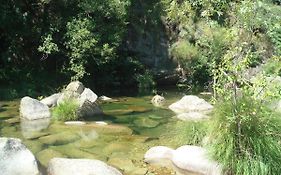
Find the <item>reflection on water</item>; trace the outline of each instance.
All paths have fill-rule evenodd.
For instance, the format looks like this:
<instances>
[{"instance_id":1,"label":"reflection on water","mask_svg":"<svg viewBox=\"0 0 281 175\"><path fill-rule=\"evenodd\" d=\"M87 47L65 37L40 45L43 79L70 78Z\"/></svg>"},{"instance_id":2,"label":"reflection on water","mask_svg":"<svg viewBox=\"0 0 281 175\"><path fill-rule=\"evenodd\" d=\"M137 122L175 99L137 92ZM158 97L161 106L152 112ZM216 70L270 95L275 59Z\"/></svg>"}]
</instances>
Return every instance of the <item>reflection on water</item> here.
<instances>
[{"instance_id":1,"label":"reflection on water","mask_svg":"<svg viewBox=\"0 0 281 175\"><path fill-rule=\"evenodd\" d=\"M133 174L138 171L146 172L146 166L143 161L143 155L151 146L160 145L164 145L172 147L179 146L174 142L167 142L173 138L173 131L180 129L178 123L183 123L172 116L175 114L167 109L168 105L180 99L183 95L182 93L165 91L164 95L167 101L166 106L162 108L156 108L150 102L152 96L130 97L116 97L114 102L104 102L101 106L105 114L103 118L108 125L102 125L91 119L86 119L85 124L77 125L67 125L62 122L56 122L49 119L43 119L31 121L20 119L18 110L19 106L19 100L2 102L3 106L0 112L0 133L2 137L16 137L22 139L25 145L33 152L40 164L46 167L50 159L54 157L83 158L90 158L105 161L115 166L120 169L126 174ZM162 172L162 175L167 174Z\"/></svg>"}]
</instances>

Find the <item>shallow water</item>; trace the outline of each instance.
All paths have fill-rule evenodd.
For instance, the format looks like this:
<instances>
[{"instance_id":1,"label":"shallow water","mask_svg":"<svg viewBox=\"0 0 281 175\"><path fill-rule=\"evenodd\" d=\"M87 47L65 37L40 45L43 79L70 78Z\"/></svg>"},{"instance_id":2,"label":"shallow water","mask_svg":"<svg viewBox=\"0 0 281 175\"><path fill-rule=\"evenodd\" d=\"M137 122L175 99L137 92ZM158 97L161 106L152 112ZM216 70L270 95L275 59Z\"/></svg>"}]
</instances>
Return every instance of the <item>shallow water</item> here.
<instances>
[{"instance_id":1,"label":"shallow water","mask_svg":"<svg viewBox=\"0 0 281 175\"><path fill-rule=\"evenodd\" d=\"M147 166L143 161L143 157L146 151L151 147L157 145L163 145L175 148L184 142L175 138L175 133L183 128L182 122L174 117L174 113L167 108L167 106L181 98L184 94L176 91L165 91L164 89L163 93L167 101L163 108L154 107L150 102L152 96L124 97L115 97L116 101L102 103L101 107L106 115L92 118L86 120L87 125L67 125L62 122L58 122L50 120L27 121L19 118L19 100L0 102L2 106L0 110L0 133L1 137L13 137L22 139L23 143L31 150L39 162L43 172L50 159L54 157L81 158L99 159L108 163L118 168L125 174L174 174L170 170L151 167ZM104 121L109 125L98 125L94 121Z\"/></svg>"}]
</instances>

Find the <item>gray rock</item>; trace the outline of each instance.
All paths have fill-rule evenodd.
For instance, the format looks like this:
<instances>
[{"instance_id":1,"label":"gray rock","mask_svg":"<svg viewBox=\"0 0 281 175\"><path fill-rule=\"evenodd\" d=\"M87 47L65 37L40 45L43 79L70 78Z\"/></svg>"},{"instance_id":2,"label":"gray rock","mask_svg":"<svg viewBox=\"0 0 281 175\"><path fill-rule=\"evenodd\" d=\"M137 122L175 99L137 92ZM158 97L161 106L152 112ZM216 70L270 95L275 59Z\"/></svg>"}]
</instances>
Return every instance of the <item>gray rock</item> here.
<instances>
[{"instance_id":1,"label":"gray rock","mask_svg":"<svg viewBox=\"0 0 281 175\"><path fill-rule=\"evenodd\" d=\"M166 100L165 99L164 97L159 95L156 95L152 98L151 102L154 106L159 107L163 106L164 105Z\"/></svg>"},{"instance_id":2,"label":"gray rock","mask_svg":"<svg viewBox=\"0 0 281 175\"><path fill-rule=\"evenodd\" d=\"M53 158L49 163L48 167L48 171L47 169L49 175L100 175L122 175L118 170L112 167L101 161L92 159L75 159L57 158Z\"/></svg>"},{"instance_id":3,"label":"gray rock","mask_svg":"<svg viewBox=\"0 0 281 175\"><path fill-rule=\"evenodd\" d=\"M185 121L198 120L207 119L210 117L206 115L198 112L189 112L187 113L178 114L177 117L178 118L181 120Z\"/></svg>"},{"instance_id":4,"label":"gray rock","mask_svg":"<svg viewBox=\"0 0 281 175\"><path fill-rule=\"evenodd\" d=\"M61 104L62 103L66 100L73 99L78 99L83 92L85 88L83 84L82 83L78 81L74 81L74 82L69 83L65 90L63 91L61 96L59 97L57 101L57 105Z\"/></svg>"},{"instance_id":5,"label":"gray rock","mask_svg":"<svg viewBox=\"0 0 281 175\"><path fill-rule=\"evenodd\" d=\"M4 137L0 138L0 165L1 175L39 175L39 172L36 160L33 154L27 149L25 145L23 145L20 139L8 138L2 138Z\"/></svg>"},{"instance_id":6,"label":"gray rock","mask_svg":"<svg viewBox=\"0 0 281 175\"><path fill-rule=\"evenodd\" d=\"M105 96L101 96L100 95L99 100L104 101L112 101L113 99L109 97Z\"/></svg>"},{"instance_id":7,"label":"gray rock","mask_svg":"<svg viewBox=\"0 0 281 175\"><path fill-rule=\"evenodd\" d=\"M51 117L51 114L49 110L48 106L35 99L29 97L25 97L21 99L20 106L20 113L21 117L25 118L29 120L34 120L38 119L47 118Z\"/></svg>"},{"instance_id":8,"label":"gray rock","mask_svg":"<svg viewBox=\"0 0 281 175\"><path fill-rule=\"evenodd\" d=\"M41 100L40 102L48 106L49 107L55 107L57 104L57 102L59 98L62 94L61 93L58 93L54 94Z\"/></svg>"},{"instance_id":9,"label":"gray rock","mask_svg":"<svg viewBox=\"0 0 281 175\"><path fill-rule=\"evenodd\" d=\"M80 94L79 101L81 105L86 101L88 101L92 103L95 103L98 97L97 96L91 89L87 88L85 88L81 95Z\"/></svg>"},{"instance_id":10,"label":"gray rock","mask_svg":"<svg viewBox=\"0 0 281 175\"><path fill-rule=\"evenodd\" d=\"M213 108L213 106L207 102L205 100L193 95L185 95L187 96L182 97L182 99L170 105L169 108L170 109L176 113L178 114L192 112L199 112L206 113L210 112Z\"/></svg>"}]
</instances>

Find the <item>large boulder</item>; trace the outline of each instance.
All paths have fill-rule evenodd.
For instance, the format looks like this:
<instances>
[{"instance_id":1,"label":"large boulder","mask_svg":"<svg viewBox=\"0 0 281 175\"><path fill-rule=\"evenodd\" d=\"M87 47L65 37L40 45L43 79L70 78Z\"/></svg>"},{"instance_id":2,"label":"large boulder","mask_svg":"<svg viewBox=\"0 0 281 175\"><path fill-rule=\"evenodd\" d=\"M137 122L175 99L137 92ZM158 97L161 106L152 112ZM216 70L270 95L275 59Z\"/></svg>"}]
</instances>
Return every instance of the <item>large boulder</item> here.
<instances>
[{"instance_id":1,"label":"large boulder","mask_svg":"<svg viewBox=\"0 0 281 175\"><path fill-rule=\"evenodd\" d=\"M79 81L75 81L68 84L68 85L62 93L62 95L58 98L57 103L58 105L62 103L66 100L73 99L78 99L84 90L85 89L84 85L80 82Z\"/></svg>"},{"instance_id":2,"label":"large boulder","mask_svg":"<svg viewBox=\"0 0 281 175\"><path fill-rule=\"evenodd\" d=\"M21 117L25 118L29 120L34 120L38 119L47 118L51 117L51 114L49 110L48 106L35 99L29 97L25 97L21 99L20 106L20 113Z\"/></svg>"},{"instance_id":3,"label":"large boulder","mask_svg":"<svg viewBox=\"0 0 281 175\"><path fill-rule=\"evenodd\" d=\"M152 98L151 102L154 106L159 107L163 106L164 105L166 100L165 99L164 97L159 95L156 95Z\"/></svg>"},{"instance_id":4,"label":"large boulder","mask_svg":"<svg viewBox=\"0 0 281 175\"><path fill-rule=\"evenodd\" d=\"M172 159L173 153L174 150L170 148L163 146L156 146L151 148L145 153L144 157L144 161L151 164L156 164L160 165L165 166L170 164L170 160Z\"/></svg>"},{"instance_id":5,"label":"large boulder","mask_svg":"<svg viewBox=\"0 0 281 175\"><path fill-rule=\"evenodd\" d=\"M203 99L193 95L187 95L183 97L182 98L182 99L170 105L169 108L170 109L176 113L178 114L192 112L199 112L206 113L210 112L213 108L214 107Z\"/></svg>"},{"instance_id":6,"label":"large boulder","mask_svg":"<svg viewBox=\"0 0 281 175\"><path fill-rule=\"evenodd\" d=\"M96 94L90 89L89 88L85 88L81 95L79 96L78 100L79 104L78 115L80 115L82 117L86 117L90 116L103 114L102 110L101 109L96 102L97 98L98 98Z\"/></svg>"},{"instance_id":7,"label":"large boulder","mask_svg":"<svg viewBox=\"0 0 281 175\"><path fill-rule=\"evenodd\" d=\"M78 175L76 174L83 175L122 175L118 170L112 167L101 161L92 159L74 159L58 158L54 158L50 160L47 171L48 171L48 175Z\"/></svg>"},{"instance_id":8,"label":"large boulder","mask_svg":"<svg viewBox=\"0 0 281 175\"><path fill-rule=\"evenodd\" d=\"M218 163L209 159L207 155L207 153L205 149L201 147L188 145L187 145L177 148L173 153L173 155L171 160L176 170L177 171L183 174L194 173L194 174L207 175L220 175L221 173L221 169Z\"/></svg>"},{"instance_id":9,"label":"large boulder","mask_svg":"<svg viewBox=\"0 0 281 175\"><path fill-rule=\"evenodd\" d=\"M45 98L40 101L42 103L48 106L49 107L55 107L57 104L57 102L61 95L61 93L56 93L52 95Z\"/></svg>"},{"instance_id":10,"label":"large boulder","mask_svg":"<svg viewBox=\"0 0 281 175\"><path fill-rule=\"evenodd\" d=\"M158 146L150 148L146 153L144 157L146 162L151 164L155 164L167 167L167 166L171 165L177 173L184 174L207 175L220 175L221 173L221 169L220 165L216 162L208 158L207 153L205 149L201 147L188 145L185 145L180 147L175 150L172 149L164 146Z\"/></svg>"},{"instance_id":11,"label":"large boulder","mask_svg":"<svg viewBox=\"0 0 281 175\"><path fill-rule=\"evenodd\" d=\"M0 138L0 169L1 175L39 175L39 172L36 160L33 154L27 149L25 145L22 144L21 140L12 138L2 138L4 137Z\"/></svg>"}]
</instances>

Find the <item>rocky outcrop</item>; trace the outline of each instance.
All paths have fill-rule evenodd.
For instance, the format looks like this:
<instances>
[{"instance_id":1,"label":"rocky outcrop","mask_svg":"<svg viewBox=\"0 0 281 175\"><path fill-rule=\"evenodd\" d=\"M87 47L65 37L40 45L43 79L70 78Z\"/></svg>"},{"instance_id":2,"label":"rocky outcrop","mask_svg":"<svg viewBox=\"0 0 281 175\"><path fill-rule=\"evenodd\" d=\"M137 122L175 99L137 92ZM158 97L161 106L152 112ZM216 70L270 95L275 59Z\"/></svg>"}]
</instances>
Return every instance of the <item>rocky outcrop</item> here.
<instances>
[{"instance_id":1,"label":"rocky outcrop","mask_svg":"<svg viewBox=\"0 0 281 175\"><path fill-rule=\"evenodd\" d=\"M0 138L0 169L1 175L39 175L39 171L38 169L36 160L33 154L27 149L25 145L22 144L21 140L12 138L2 138L4 137Z\"/></svg>"},{"instance_id":2,"label":"rocky outcrop","mask_svg":"<svg viewBox=\"0 0 281 175\"><path fill-rule=\"evenodd\" d=\"M53 158L49 163L48 167L48 171L47 169L49 175L72 175L76 174L83 175L88 175L92 174L99 175L122 175L118 170L112 167L101 161L92 159L75 159L57 158Z\"/></svg>"},{"instance_id":3,"label":"rocky outcrop","mask_svg":"<svg viewBox=\"0 0 281 175\"><path fill-rule=\"evenodd\" d=\"M170 109L176 113L178 114L192 112L197 112L206 113L210 112L213 108L213 106L207 102L205 100L193 95L187 95L183 97L182 98L182 99L170 105L169 108Z\"/></svg>"},{"instance_id":4,"label":"rocky outcrop","mask_svg":"<svg viewBox=\"0 0 281 175\"><path fill-rule=\"evenodd\" d=\"M91 116L103 114L102 110L101 109L96 102L98 97L91 89L87 88L85 88L83 84L81 82L77 81L73 82L71 82L62 93L57 102L58 105L65 102L69 100L74 100L78 102L79 107L77 111L77 114L81 117L91 117Z\"/></svg>"},{"instance_id":5,"label":"rocky outcrop","mask_svg":"<svg viewBox=\"0 0 281 175\"><path fill-rule=\"evenodd\" d=\"M213 161L208 158L207 153L205 149L201 147L188 145L184 145L174 150L170 148L162 146L153 147L147 151L144 157L145 158L145 162L150 163L158 164L163 166L167 166L167 164L171 164L176 171L181 174L185 174L206 175L220 175L221 173L221 168L217 162Z\"/></svg>"},{"instance_id":6,"label":"rocky outcrop","mask_svg":"<svg viewBox=\"0 0 281 175\"><path fill-rule=\"evenodd\" d=\"M52 95L41 100L40 102L48 106L49 107L55 107L57 104L57 102L61 95L61 93L56 93Z\"/></svg>"},{"instance_id":7,"label":"rocky outcrop","mask_svg":"<svg viewBox=\"0 0 281 175\"><path fill-rule=\"evenodd\" d=\"M38 119L47 118L51 117L51 114L49 110L48 106L35 99L29 97L25 97L21 99L20 106L20 113L21 117L25 118L29 120L34 120Z\"/></svg>"},{"instance_id":8,"label":"rocky outcrop","mask_svg":"<svg viewBox=\"0 0 281 175\"><path fill-rule=\"evenodd\" d=\"M163 106L164 105L166 100L165 99L164 97L159 95L156 95L152 98L151 102L154 106L159 107Z\"/></svg>"}]
</instances>

